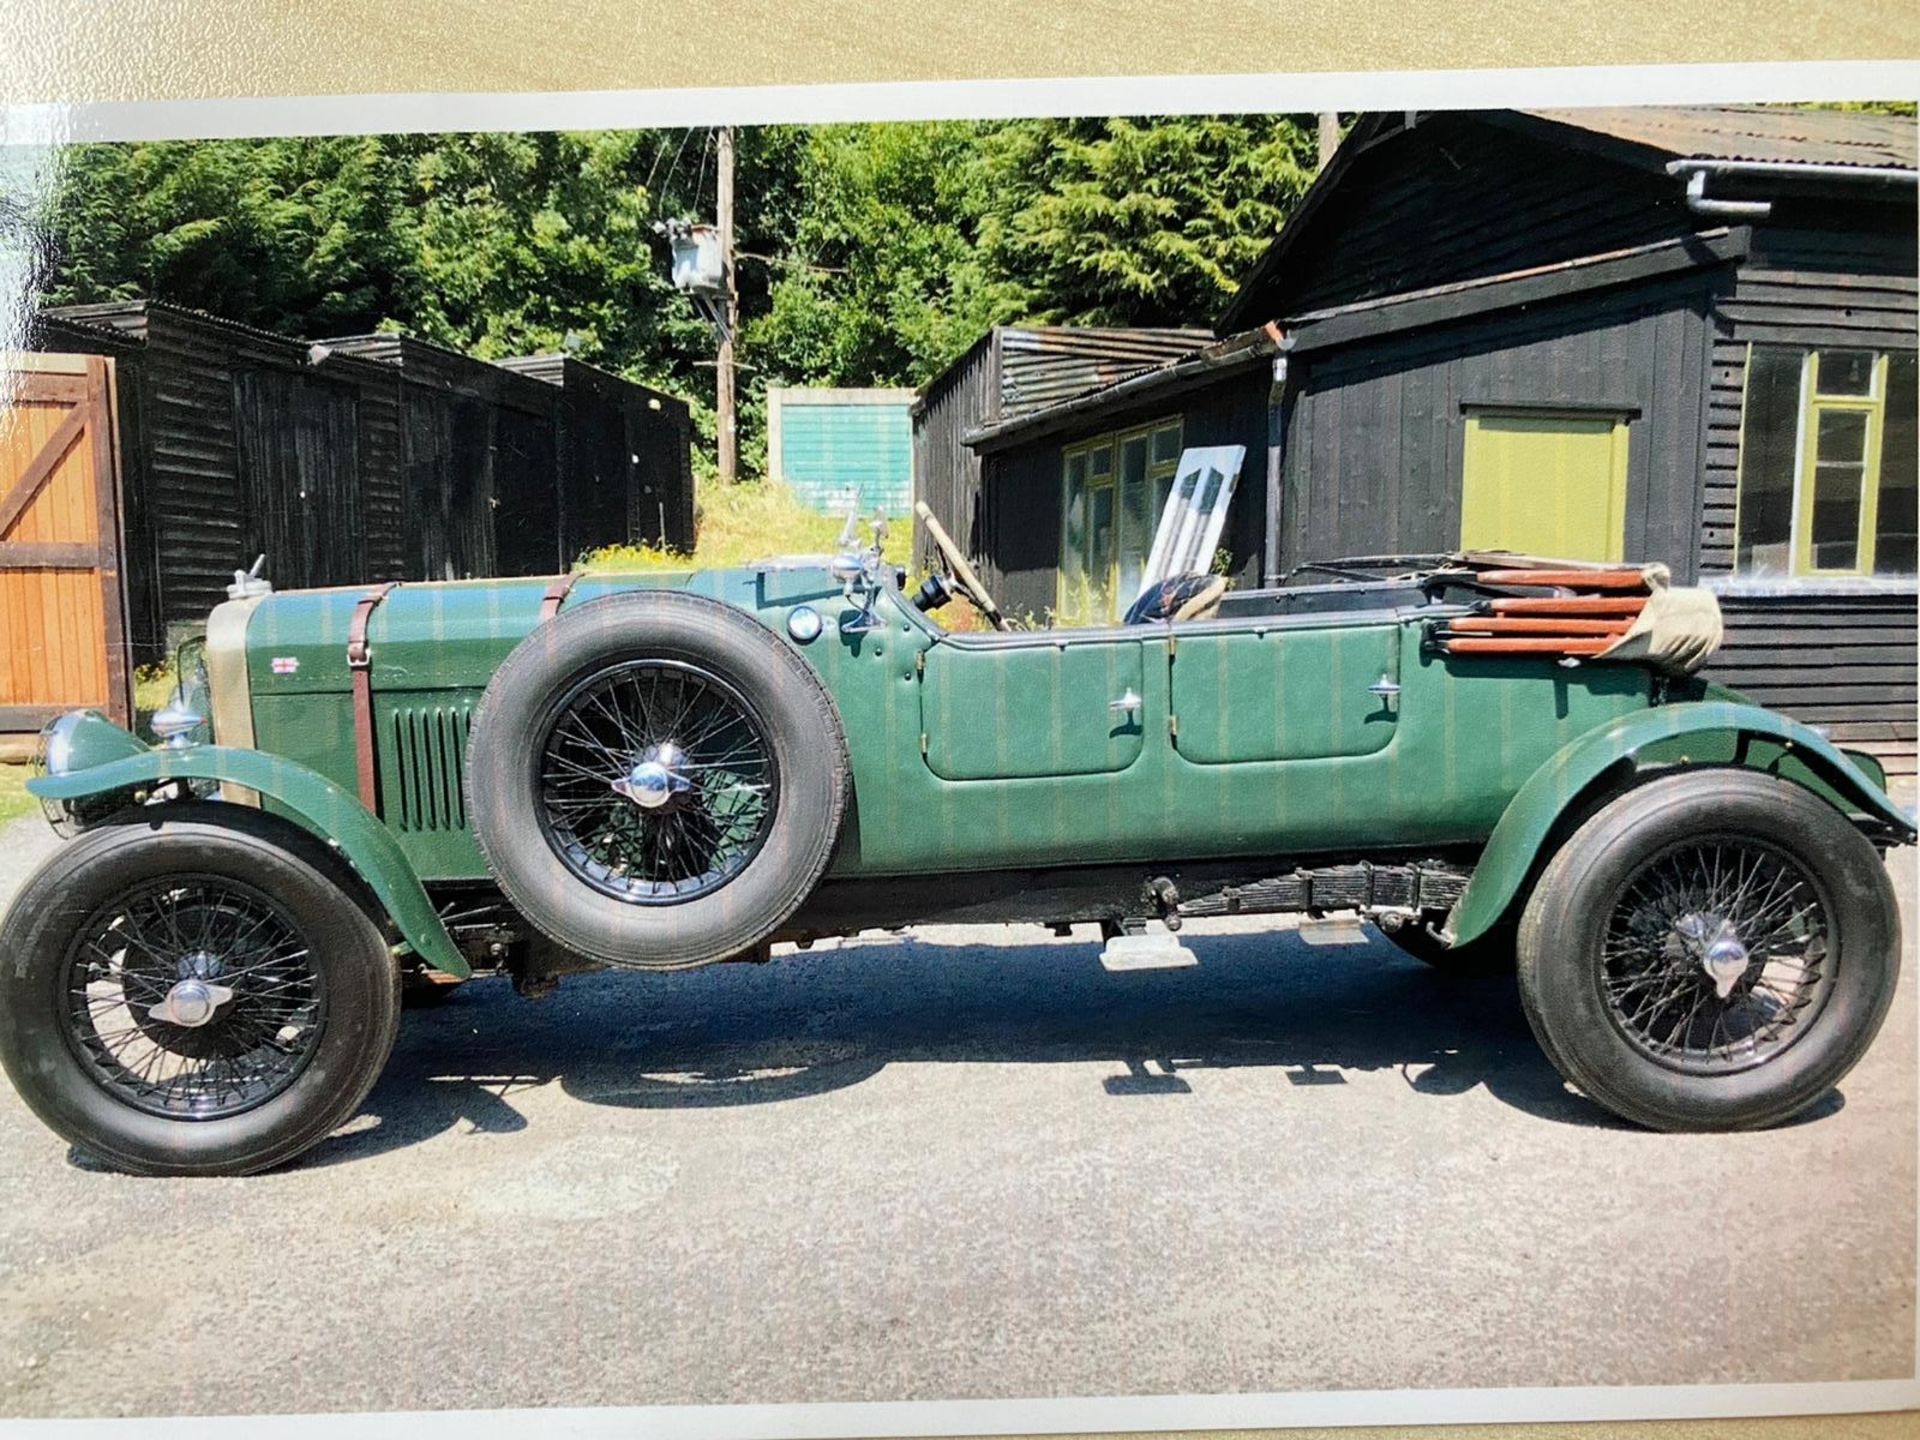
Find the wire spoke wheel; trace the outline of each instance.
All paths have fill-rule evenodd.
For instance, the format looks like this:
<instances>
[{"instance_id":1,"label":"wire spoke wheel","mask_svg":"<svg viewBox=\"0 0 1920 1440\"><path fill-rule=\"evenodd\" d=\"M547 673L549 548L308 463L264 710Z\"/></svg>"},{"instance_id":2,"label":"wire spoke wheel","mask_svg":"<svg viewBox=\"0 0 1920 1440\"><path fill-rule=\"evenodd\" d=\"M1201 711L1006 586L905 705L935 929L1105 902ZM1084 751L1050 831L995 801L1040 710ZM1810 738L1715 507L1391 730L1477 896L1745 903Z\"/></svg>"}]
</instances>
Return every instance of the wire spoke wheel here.
<instances>
[{"instance_id":1,"label":"wire spoke wheel","mask_svg":"<svg viewBox=\"0 0 1920 1440\"><path fill-rule=\"evenodd\" d=\"M89 1075L118 1100L146 1113L175 1119L212 1120L247 1112L286 1090L308 1065L327 1022L326 984L304 936L285 908L263 891L228 877L184 875L138 885L95 911L78 931L67 953L61 991L67 1040Z\"/></svg>"},{"instance_id":2,"label":"wire spoke wheel","mask_svg":"<svg viewBox=\"0 0 1920 1440\"><path fill-rule=\"evenodd\" d=\"M683 903L718 890L746 868L767 838L777 805L778 773L766 726L752 705L730 684L697 665L647 659L610 665L579 682L561 700L539 746L539 820L550 845L569 870L595 889L622 901L644 905Z\"/></svg>"},{"instance_id":3,"label":"wire spoke wheel","mask_svg":"<svg viewBox=\"0 0 1920 1440\"><path fill-rule=\"evenodd\" d=\"M1716 1074L1746 1069L1771 1059L1804 1035L1834 988L1836 959L1831 906L1819 882L1789 854L1754 837L1691 840L1660 852L1630 875L1614 900L1600 947L1600 983L1610 1018L1630 1044L1663 1067L1691 1074Z\"/></svg>"}]
</instances>

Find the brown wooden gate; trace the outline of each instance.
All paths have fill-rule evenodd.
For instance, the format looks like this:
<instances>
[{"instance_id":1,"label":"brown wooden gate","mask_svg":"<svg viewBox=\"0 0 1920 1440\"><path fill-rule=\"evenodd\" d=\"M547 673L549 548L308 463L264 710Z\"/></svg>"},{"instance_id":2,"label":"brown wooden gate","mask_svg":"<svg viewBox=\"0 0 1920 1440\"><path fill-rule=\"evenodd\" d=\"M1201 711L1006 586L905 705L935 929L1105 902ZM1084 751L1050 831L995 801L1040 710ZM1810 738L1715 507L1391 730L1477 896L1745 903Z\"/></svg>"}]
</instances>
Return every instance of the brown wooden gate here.
<instances>
[{"instance_id":1,"label":"brown wooden gate","mask_svg":"<svg viewBox=\"0 0 1920 1440\"><path fill-rule=\"evenodd\" d=\"M120 557L119 495L112 360L86 355L0 354L0 734L33 731L64 709L98 706L124 725L132 718Z\"/></svg>"}]
</instances>

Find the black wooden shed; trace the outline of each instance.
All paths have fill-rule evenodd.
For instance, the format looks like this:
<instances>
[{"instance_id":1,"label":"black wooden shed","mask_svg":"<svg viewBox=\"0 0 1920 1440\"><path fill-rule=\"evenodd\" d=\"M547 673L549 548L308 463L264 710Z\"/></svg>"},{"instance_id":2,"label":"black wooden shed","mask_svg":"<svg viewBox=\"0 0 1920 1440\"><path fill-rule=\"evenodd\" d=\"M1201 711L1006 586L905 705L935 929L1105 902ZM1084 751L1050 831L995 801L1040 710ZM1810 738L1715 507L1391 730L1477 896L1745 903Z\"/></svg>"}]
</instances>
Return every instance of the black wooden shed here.
<instances>
[{"instance_id":1,"label":"black wooden shed","mask_svg":"<svg viewBox=\"0 0 1920 1440\"><path fill-rule=\"evenodd\" d=\"M38 316L30 343L40 352L104 355L114 360L125 636L136 664L163 658L169 626L198 623L224 596L234 572L263 552L279 585L323 585L408 576L400 538L403 503L397 460L397 397L392 370L364 360L346 360L323 371L312 363L307 343L158 302L132 301L61 308Z\"/></svg>"},{"instance_id":2,"label":"black wooden shed","mask_svg":"<svg viewBox=\"0 0 1920 1440\"><path fill-rule=\"evenodd\" d=\"M140 300L58 308L38 315L29 344L37 352L108 356L113 362L125 643L135 664L163 658L170 628L195 625L222 599L235 571L265 553L268 574L281 588L448 577L556 573L587 548L661 537L683 548L691 543L692 496L686 404L565 357L530 357L499 366L403 336L374 335L315 342L278 335L160 302Z\"/></svg>"},{"instance_id":3,"label":"black wooden shed","mask_svg":"<svg viewBox=\"0 0 1920 1440\"><path fill-rule=\"evenodd\" d=\"M1249 450L1225 541L1237 577L1282 584L1315 560L1472 547L1546 550L1583 558L1658 561L1719 591L1730 635L1712 673L1908 770L1915 752L1915 124L1874 114L1767 107L1685 108L1365 115L1223 315L1215 345L1095 391L968 429L963 438L983 464L979 557L1007 609L1059 609L1067 569L1122 568L1120 555L1084 555L1092 532L1069 518L1097 485L1145 484L1139 457L1186 445L1241 443ZM1102 544L1144 543L1117 529Z\"/></svg>"},{"instance_id":4,"label":"black wooden shed","mask_svg":"<svg viewBox=\"0 0 1920 1440\"><path fill-rule=\"evenodd\" d=\"M500 367L559 387L558 434L564 557L568 560L616 535L623 541L684 552L693 550L695 525L691 411L686 401L626 380L567 355L548 354L496 361Z\"/></svg>"},{"instance_id":5,"label":"black wooden shed","mask_svg":"<svg viewBox=\"0 0 1920 1440\"><path fill-rule=\"evenodd\" d=\"M555 469L559 429L559 397L552 386L436 345L394 333L330 339L313 345L313 353L322 371L347 360L377 361L391 377L398 417L398 457L404 499L402 545L409 576L437 579L555 572L562 566L561 499Z\"/></svg>"},{"instance_id":6,"label":"black wooden shed","mask_svg":"<svg viewBox=\"0 0 1920 1440\"><path fill-rule=\"evenodd\" d=\"M1109 384L1205 345L1211 335L1200 329L1135 329L1044 326L1000 326L989 330L960 357L921 388L912 408L915 500L925 501L945 529L972 554L993 554L999 548L983 531L988 519L980 498L981 460L962 440L973 429L1039 411L1077 394ZM914 555L917 565L930 566L936 558L916 518Z\"/></svg>"}]
</instances>

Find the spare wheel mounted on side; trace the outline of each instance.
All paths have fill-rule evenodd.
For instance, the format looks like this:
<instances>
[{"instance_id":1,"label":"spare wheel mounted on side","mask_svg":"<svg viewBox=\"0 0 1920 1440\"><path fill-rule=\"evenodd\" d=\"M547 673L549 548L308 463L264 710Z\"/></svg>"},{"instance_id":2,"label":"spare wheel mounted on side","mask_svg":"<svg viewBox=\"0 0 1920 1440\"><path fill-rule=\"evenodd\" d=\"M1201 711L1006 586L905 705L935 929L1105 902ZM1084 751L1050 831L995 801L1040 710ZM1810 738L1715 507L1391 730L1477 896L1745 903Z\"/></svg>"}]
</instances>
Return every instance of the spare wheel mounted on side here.
<instances>
[{"instance_id":1,"label":"spare wheel mounted on side","mask_svg":"<svg viewBox=\"0 0 1920 1440\"><path fill-rule=\"evenodd\" d=\"M569 950L610 964L652 969L683 968L739 956L770 936L810 892L829 862L846 805L849 771L844 737L835 706L810 666L749 614L705 597L658 590L617 593L563 612L531 633L496 671L475 714L467 773L470 814L486 863L505 894L534 927Z\"/></svg>"}]
</instances>

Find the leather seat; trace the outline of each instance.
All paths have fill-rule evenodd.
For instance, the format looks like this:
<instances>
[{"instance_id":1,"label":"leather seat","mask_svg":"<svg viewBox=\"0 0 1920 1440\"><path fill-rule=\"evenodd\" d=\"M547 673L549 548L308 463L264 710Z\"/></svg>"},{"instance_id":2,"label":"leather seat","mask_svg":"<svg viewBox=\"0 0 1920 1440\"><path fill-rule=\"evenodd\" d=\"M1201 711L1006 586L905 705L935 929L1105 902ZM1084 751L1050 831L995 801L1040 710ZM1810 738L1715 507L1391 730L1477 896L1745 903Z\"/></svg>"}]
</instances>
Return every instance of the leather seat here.
<instances>
[{"instance_id":1,"label":"leather seat","mask_svg":"<svg viewBox=\"0 0 1920 1440\"><path fill-rule=\"evenodd\" d=\"M1129 609L1124 618L1126 624L1200 620L1211 618L1217 613L1228 588L1227 578L1216 575L1194 574L1170 578L1151 587Z\"/></svg>"}]
</instances>

